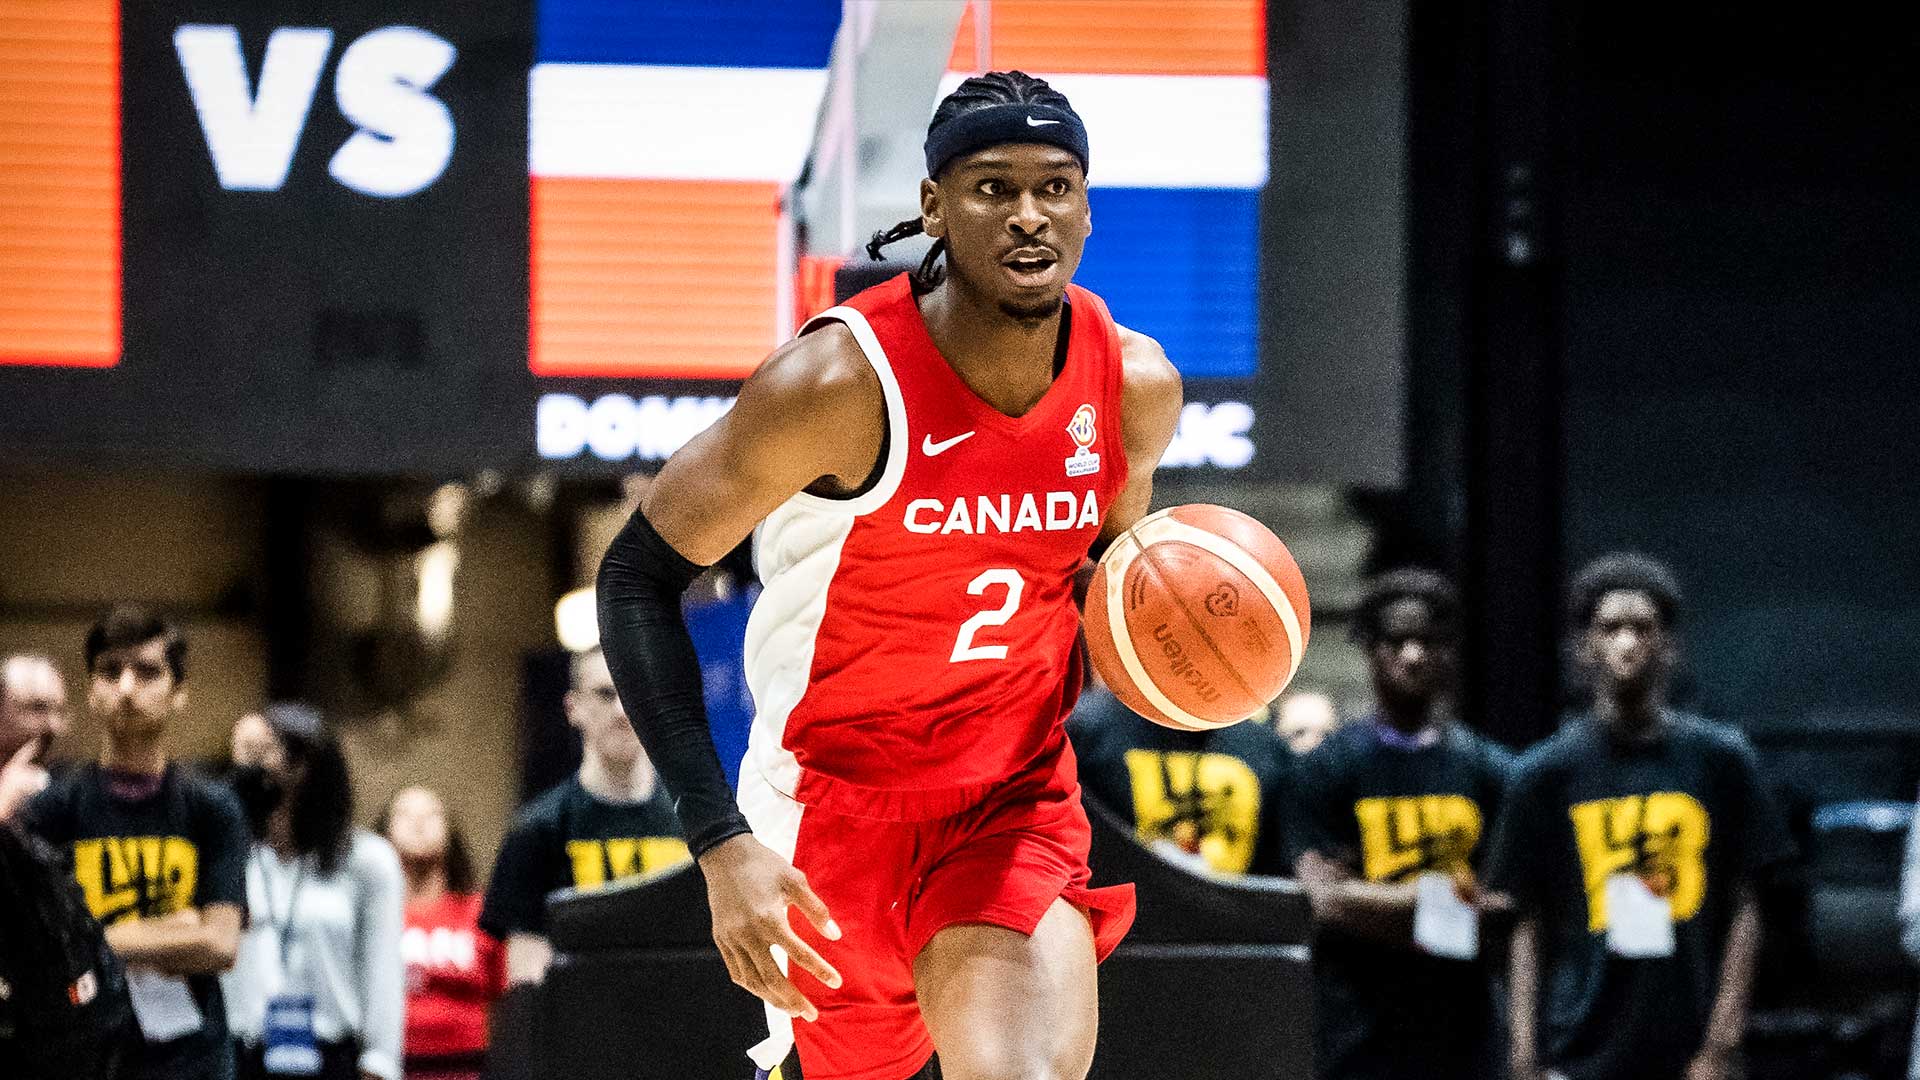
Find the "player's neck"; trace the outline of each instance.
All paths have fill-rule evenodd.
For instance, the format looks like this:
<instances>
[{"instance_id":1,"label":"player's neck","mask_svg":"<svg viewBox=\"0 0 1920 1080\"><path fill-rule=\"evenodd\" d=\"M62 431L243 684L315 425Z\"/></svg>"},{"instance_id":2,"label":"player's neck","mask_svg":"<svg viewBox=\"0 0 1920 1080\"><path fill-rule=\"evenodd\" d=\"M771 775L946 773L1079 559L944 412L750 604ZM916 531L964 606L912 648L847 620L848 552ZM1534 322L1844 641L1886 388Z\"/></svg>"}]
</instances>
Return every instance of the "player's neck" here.
<instances>
[{"instance_id":1,"label":"player's neck","mask_svg":"<svg viewBox=\"0 0 1920 1080\"><path fill-rule=\"evenodd\" d=\"M102 766L112 771L145 775L159 775L164 772L168 761L162 738L158 734L149 736L107 737L101 760Z\"/></svg>"},{"instance_id":2,"label":"player's neck","mask_svg":"<svg viewBox=\"0 0 1920 1080\"><path fill-rule=\"evenodd\" d=\"M579 775L580 784L590 794L605 801L626 803L644 801L652 796L657 777L649 759L643 753L628 767L623 769L590 752L583 760Z\"/></svg>"},{"instance_id":3,"label":"player's neck","mask_svg":"<svg viewBox=\"0 0 1920 1080\"><path fill-rule=\"evenodd\" d=\"M1034 368L1047 372L1049 384L1060 331L1061 309L1039 319L1019 319L1007 314L994 302L951 277L919 300L923 322L943 358L979 393L981 388L975 377Z\"/></svg>"}]
</instances>

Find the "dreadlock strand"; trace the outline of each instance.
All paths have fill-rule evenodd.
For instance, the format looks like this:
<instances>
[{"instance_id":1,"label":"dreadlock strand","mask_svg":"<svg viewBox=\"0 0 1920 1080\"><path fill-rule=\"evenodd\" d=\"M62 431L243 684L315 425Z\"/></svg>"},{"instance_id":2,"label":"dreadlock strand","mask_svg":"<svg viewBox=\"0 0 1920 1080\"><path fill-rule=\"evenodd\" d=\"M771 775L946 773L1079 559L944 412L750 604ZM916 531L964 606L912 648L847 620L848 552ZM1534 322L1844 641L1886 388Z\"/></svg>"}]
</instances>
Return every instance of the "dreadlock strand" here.
<instances>
[{"instance_id":1,"label":"dreadlock strand","mask_svg":"<svg viewBox=\"0 0 1920 1080\"><path fill-rule=\"evenodd\" d=\"M946 237L940 237L935 239L912 278L916 292L924 293L939 285L944 277L944 269L937 264L946 247Z\"/></svg>"},{"instance_id":2,"label":"dreadlock strand","mask_svg":"<svg viewBox=\"0 0 1920 1080\"><path fill-rule=\"evenodd\" d=\"M922 220L916 217L898 223L889 229L877 231L873 234L866 247L870 260L879 261L883 259L881 249L901 240L920 234L923 230Z\"/></svg>"}]
</instances>

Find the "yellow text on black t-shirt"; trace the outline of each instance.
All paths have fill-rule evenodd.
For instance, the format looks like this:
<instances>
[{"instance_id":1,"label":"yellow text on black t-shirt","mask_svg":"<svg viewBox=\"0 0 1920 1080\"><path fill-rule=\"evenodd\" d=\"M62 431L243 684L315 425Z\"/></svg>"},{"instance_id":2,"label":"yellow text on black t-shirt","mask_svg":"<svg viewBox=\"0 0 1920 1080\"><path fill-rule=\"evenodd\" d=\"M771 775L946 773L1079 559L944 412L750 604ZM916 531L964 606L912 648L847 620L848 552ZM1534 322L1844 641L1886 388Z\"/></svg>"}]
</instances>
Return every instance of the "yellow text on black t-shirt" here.
<instances>
[{"instance_id":1,"label":"yellow text on black t-shirt","mask_svg":"<svg viewBox=\"0 0 1920 1080\"><path fill-rule=\"evenodd\" d=\"M1244 874L1254 858L1262 796L1260 782L1252 768L1239 758L1221 753L1143 749L1127 749L1124 759L1130 774L1137 834L1143 842L1169 841L1203 857L1213 870Z\"/></svg>"},{"instance_id":2,"label":"yellow text on black t-shirt","mask_svg":"<svg viewBox=\"0 0 1920 1080\"><path fill-rule=\"evenodd\" d=\"M1592 800L1568 808L1582 865L1588 905L1590 932L1603 932L1609 927L1605 884L1616 872L1639 875L1656 895L1668 898L1674 922L1688 921L1699 912L1706 890L1705 852L1710 834L1709 814L1693 796L1680 792L1655 792L1651 794Z\"/></svg>"},{"instance_id":3,"label":"yellow text on black t-shirt","mask_svg":"<svg viewBox=\"0 0 1920 1080\"><path fill-rule=\"evenodd\" d=\"M1468 866L1483 829L1482 813L1475 801L1458 793L1362 798L1353 805L1361 839L1362 875L1368 881L1395 882L1426 870L1451 873Z\"/></svg>"},{"instance_id":4,"label":"yellow text on black t-shirt","mask_svg":"<svg viewBox=\"0 0 1920 1080\"><path fill-rule=\"evenodd\" d=\"M659 871L689 860L691 856L685 840L671 837L633 837L629 838L579 839L568 841L566 847L571 866L573 887L581 889L590 889L621 879Z\"/></svg>"},{"instance_id":5,"label":"yellow text on black t-shirt","mask_svg":"<svg viewBox=\"0 0 1920 1080\"><path fill-rule=\"evenodd\" d=\"M198 847L181 836L118 836L77 839L73 844L74 873L92 914L105 925L130 917L153 918L162 917L193 908L199 872Z\"/></svg>"}]
</instances>

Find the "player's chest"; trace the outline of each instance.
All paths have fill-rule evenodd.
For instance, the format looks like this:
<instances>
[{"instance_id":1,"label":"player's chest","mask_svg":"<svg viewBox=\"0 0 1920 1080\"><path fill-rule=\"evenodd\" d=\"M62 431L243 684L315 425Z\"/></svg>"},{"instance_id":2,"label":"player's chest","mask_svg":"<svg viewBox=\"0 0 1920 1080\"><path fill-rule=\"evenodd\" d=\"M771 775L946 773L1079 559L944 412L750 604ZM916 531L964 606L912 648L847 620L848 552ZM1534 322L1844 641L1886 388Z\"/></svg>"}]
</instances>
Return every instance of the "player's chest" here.
<instances>
[{"instance_id":1,"label":"player's chest","mask_svg":"<svg viewBox=\"0 0 1920 1080\"><path fill-rule=\"evenodd\" d=\"M1013 541L1026 548L1057 543L1083 551L1096 535L1121 483L1124 463L1091 428L1081 430L1086 442L1074 442L1063 426L1006 432L983 426L927 428L913 441L901 484L889 507L892 530L902 542L940 547L969 540L985 544Z\"/></svg>"}]
</instances>

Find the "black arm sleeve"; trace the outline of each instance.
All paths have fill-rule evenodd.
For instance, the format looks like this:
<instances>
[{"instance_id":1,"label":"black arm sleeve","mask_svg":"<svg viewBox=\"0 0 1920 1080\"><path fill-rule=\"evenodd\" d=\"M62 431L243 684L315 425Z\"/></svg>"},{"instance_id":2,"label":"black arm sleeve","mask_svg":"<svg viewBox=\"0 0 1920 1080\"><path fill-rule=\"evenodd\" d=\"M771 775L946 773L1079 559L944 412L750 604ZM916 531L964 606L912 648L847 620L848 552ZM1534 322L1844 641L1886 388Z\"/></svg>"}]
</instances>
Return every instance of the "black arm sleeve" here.
<instances>
[{"instance_id":1,"label":"black arm sleeve","mask_svg":"<svg viewBox=\"0 0 1920 1080\"><path fill-rule=\"evenodd\" d=\"M597 601L602 647L621 702L673 801L690 848L697 857L726 839L751 830L739 810L718 757L705 709L700 668L680 605L680 596L702 568L685 558L662 538L638 509L605 553L597 580Z\"/></svg>"}]
</instances>

